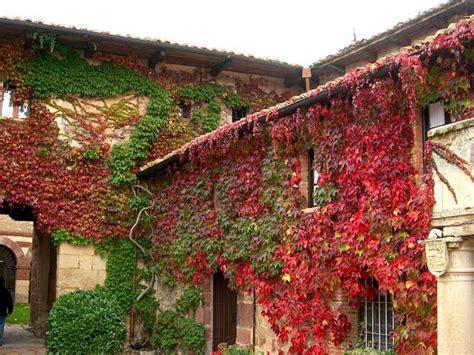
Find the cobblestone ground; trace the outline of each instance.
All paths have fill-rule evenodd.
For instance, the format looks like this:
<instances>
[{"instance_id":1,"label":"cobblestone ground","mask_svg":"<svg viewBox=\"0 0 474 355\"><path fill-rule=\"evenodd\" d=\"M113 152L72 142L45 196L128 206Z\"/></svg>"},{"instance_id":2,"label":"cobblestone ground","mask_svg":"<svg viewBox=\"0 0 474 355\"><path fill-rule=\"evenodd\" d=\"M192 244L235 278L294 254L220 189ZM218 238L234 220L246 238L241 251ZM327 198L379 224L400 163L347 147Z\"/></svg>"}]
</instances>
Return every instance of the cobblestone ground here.
<instances>
[{"instance_id":1,"label":"cobblestone ground","mask_svg":"<svg viewBox=\"0 0 474 355\"><path fill-rule=\"evenodd\" d=\"M40 338L34 336L30 327L29 326L11 325L5 325L4 338L4 345L0 347L0 354L9 355L41 355L46 354L46 350L44 342L44 339Z\"/></svg>"}]
</instances>

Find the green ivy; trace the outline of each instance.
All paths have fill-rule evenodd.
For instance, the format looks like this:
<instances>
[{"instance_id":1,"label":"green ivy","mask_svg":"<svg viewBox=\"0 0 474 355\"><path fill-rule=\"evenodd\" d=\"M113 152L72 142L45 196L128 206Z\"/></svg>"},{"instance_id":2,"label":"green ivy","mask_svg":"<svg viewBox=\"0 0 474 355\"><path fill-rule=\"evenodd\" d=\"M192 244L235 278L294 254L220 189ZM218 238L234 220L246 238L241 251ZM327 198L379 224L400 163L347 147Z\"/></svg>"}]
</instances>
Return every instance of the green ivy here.
<instances>
[{"instance_id":1,"label":"green ivy","mask_svg":"<svg viewBox=\"0 0 474 355\"><path fill-rule=\"evenodd\" d=\"M313 203L314 207L321 207L326 205L333 200L337 192L336 188L333 184L329 184L329 185L321 187L316 187L313 194Z\"/></svg>"},{"instance_id":2,"label":"green ivy","mask_svg":"<svg viewBox=\"0 0 474 355\"><path fill-rule=\"evenodd\" d=\"M182 87L179 93L180 99L191 104L197 104L204 103L205 106L197 108L194 111L191 120L202 128L205 132L209 132L219 127L220 123L222 106L221 101L227 106L231 108L236 108L249 105L243 103L239 94L233 91L226 91L223 87L216 85L200 85L190 84Z\"/></svg>"},{"instance_id":3,"label":"green ivy","mask_svg":"<svg viewBox=\"0 0 474 355\"><path fill-rule=\"evenodd\" d=\"M83 246L91 244L92 240L90 238L86 238L81 236L74 236L70 235L67 231L63 229L58 229L60 230L53 231L51 235L51 239L54 246L58 248L61 243L68 243L74 245Z\"/></svg>"},{"instance_id":4,"label":"green ivy","mask_svg":"<svg viewBox=\"0 0 474 355\"><path fill-rule=\"evenodd\" d=\"M83 154L84 158L91 160L97 160L100 158L99 147L95 146L94 147L90 147L85 150Z\"/></svg>"},{"instance_id":5,"label":"green ivy","mask_svg":"<svg viewBox=\"0 0 474 355\"><path fill-rule=\"evenodd\" d=\"M203 295L202 289L195 286L192 286L185 288L183 294L177 302L176 305L176 311L181 314L185 314L191 310L194 314L198 307L202 305L204 300Z\"/></svg>"},{"instance_id":6,"label":"green ivy","mask_svg":"<svg viewBox=\"0 0 474 355\"><path fill-rule=\"evenodd\" d=\"M33 40L38 44L41 49L48 49L50 53L53 53L55 49L56 41L56 36L51 34L36 32L35 31L32 35Z\"/></svg>"},{"instance_id":7,"label":"green ivy","mask_svg":"<svg viewBox=\"0 0 474 355\"><path fill-rule=\"evenodd\" d=\"M119 145L115 145L112 150L109 165L112 171L110 180L112 185L117 186L132 184L137 178L132 171L136 164L147 158L149 150L158 137L160 131L167 126L172 100L170 93L153 80L142 74L125 67L110 63L104 63L97 65L91 65L69 48L62 56L48 53L39 53L30 61L23 64L19 69L24 75L24 84L33 88L33 97L43 99L58 97L63 98L71 96L105 98L131 93L149 97L147 112L132 133L129 142Z\"/></svg>"},{"instance_id":8,"label":"green ivy","mask_svg":"<svg viewBox=\"0 0 474 355\"><path fill-rule=\"evenodd\" d=\"M143 322L143 323L148 335L151 336L153 333L154 328L157 318L157 312L159 308L159 302L155 298L154 293L147 293L140 301L134 304L134 310Z\"/></svg>"},{"instance_id":9,"label":"green ivy","mask_svg":"<svg viewBox=\"0 0 474 355\"><path fill-rule=\"evenodd\" d=\"M169 310L158 314L155 324L155 334L151 339L152 343L157 344L162 352L165 354L175 354L178 346L186 353L192 352L198 354L205 354L205 329L204 324L195 322L194 320L186 318L173 311Z\"/></svg>"},{"instance_id":10,"label":"green ivy","mask_svg":"<svg viewBox=\"0 0 474 355\"><path fill-rule=\"evenodd\" d=\"M129 310L136 296L136 295L133 291L133 275L135 267L135 250L133 245L129 239L119 239L111 243L110 251L107 256L106 269L106 277L104 285L104 291L108 293L116 300L119 307L123 314L126 314Z\"/></svg>"},{"instance_id":11,"label":"green ivy","mask_svg":"<svg viewBox=\"0 0 474 355\"><path fill-rule=\"evenodd\" d=\"M176 324L176 320L178 316L175 312L171 311L166 311L158 314L155 324L155 335L151 339L152 343L158 344L161 350L166 354L173 354L178 344L179 338L178 330Z\"/></svg>"}]
</instances>

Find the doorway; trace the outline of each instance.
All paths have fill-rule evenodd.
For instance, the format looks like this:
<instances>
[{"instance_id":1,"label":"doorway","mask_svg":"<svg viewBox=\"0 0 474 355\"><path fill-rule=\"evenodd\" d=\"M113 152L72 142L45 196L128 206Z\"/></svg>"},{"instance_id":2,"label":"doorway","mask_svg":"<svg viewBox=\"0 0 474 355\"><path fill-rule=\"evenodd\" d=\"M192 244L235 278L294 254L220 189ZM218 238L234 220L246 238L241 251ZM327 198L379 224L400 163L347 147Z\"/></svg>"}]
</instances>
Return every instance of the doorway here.
<instances>
[{"instance_id":1,"label":"doorway","mask_svg":"<svg viewBox=\"0 0 474 355\"><path fill-rule=\"evenodd\" d=\"M56 296L56 280L57 258L56 248L53 244L48 234L41 233L35 228L33 210L30 206L10 204L5 200L0 201L0 214L8 215L12 223L11 229L15 230L14 222L30 222L29 244L31 252L31 265L25 265L26 262L30 263L30 257L25 255L21 248L18 246L18 254L15 252L14 260L15 262L13 270L16 271L16 279L22 279L19 277L29 278L29 295L28 300L30 304L30 324L33 328L35 335L40 336L44 336L46 332L48 315ZM5 273L6 285L10 290L10 285L13 281L13 291L15 291L15 279L11 276L7 276L11 269L12 261L8 258L8 254L4 254L3 259L0 248L0 264L2 260L4 265L0 265L0 271ZM14 251L16 249L9 248Z\"/></svg>"},{"instance_id":2,"label":"doorway","mask_svg":"<svg viewBox=\"0 0 474 355\"><path fill-rule=\"evenodd\" d=\"M213 351L217 350L217 346L222 343L227 343L228 345L235 344L236 340L237 320L237 292L230 289L227 281L221 272L217 272L214 276L213 281L213 343Z\"/></svg>"}]
</instances>

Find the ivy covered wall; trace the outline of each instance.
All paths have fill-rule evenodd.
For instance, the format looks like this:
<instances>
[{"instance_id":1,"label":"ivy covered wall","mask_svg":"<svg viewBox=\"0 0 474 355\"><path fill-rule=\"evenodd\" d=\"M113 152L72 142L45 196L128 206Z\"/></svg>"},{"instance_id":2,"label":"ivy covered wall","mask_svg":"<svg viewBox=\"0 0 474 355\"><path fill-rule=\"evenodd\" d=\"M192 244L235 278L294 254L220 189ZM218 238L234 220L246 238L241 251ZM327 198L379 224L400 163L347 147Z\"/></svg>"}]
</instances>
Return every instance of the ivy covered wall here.
<instances>
[{"instance_id":1,"label":"ivy covered wall","mask_svg":"<svg viewBox=\"0 0 474 355\"><path fill-rule=\"evenodd\" d=\"M267 111L262 125L255 116L238 126L230 126L179 151L179 158L188 162L170 168L148 182L154 201L152 227L146 234L151 236L154 265L163 284L175 279L199 284L204 277L220 269L234 286L249 292L254 288L259 303L280 341L290 343L289 351L295 353L325 353L327 339L337 345L343 341L351 326L344 311L330 306L337 291L342 289L355 307L361 298L373 297L375 291L366 281L374 277L382 292L389 292L393 296L397 327L394 334L397 353L434 353L436 348L436 294L435 277L426 270L423 242L430 229L433 200L433 181L431 177L429 147L427 156L428 172L422 179L412 164L414 141L413 126L421 117L422 106L441 99L454 119L461 120L472 116L472 70L474 26L471 20L465 20L441 34L422 48L387 58L360 71L350 73L328 87L316 90L310 95L317 95L322 90L340 89L326 100L283 117ZM298 187L301 177L300 156L311 148L315 151L315 166L320 173L317 190L318 208L310 214L303 214L303 198ZM371 78L382 67L389 68L387 77L375 80ZM247 127L249 134L240 134Z\"/></svg>"},{"instance_id":2,"label":"ivy covered wall","mask_svg":"<svg viewBox=\"0 0 474 355\"><path fill-rule=\"evenodd\" d=\"M29 117L24 120L0 119L0 159L2 170L0 177L0 193L10 203L33 207L37 229L63 241L69 238L74 242L89 238L98 241L127 235L131 217L127 202L130 192L127 187L136 182L135 169L147 161L161 157L201 134L215 129L224 122L223 110L246 106L252 112L285 99L287 94L279 94L258 84L249 76L246 81L235 79L233 86L222 85L204 78L198 69L195 73L170 71L165 68L155 71L141 65L137 59L98 52L93 61L88 62L73 49L56 42L53 35L34 36L38 40L37 50L26 50L22 38L3 39L0 45L0 75L6 88L14 89L14 104L29 104ZM105 212L110 207L119 211L118 224L110 225L105 222ZM187 119L179 118L179 104L193 105L193 115Z\"/></svg>"}]
</instances>

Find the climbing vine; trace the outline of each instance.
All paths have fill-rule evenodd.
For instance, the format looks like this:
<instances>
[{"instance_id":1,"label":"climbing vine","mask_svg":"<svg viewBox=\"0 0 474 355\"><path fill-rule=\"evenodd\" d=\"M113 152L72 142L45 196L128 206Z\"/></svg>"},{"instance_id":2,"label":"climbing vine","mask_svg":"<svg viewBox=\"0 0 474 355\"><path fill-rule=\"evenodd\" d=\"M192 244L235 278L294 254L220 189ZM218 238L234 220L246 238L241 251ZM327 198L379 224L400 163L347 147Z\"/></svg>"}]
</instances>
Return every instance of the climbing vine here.
<instances>
[{"instance_id":1,"label":"climbing vine","mask_svg":"<svg viewBox=\"0 0 474 355\"><path fill-rule=\"evenodd\" d=\"M161 275L170 274L178 279L200 283L203 277L220 269L233 285L247 291L254 289L272 328L282 342L290 342L290 353L324 353L327 339L340 345L351 326L346 314L331 302L341 289L356 307L361 298L374 296L375 292L366 281L374 277L381 291L392 294L398 327L393 334L398 353L434 353L436 341L436 295L435 278L426 269L422 243L430 229L433 194L433 183L430 172L421 179L412 164L412 152L414 144L413 123L420 119L421 105L442 99L453 117L457 120L472 116L472 41L474 29L470 21L461 21L457 27L439 35L418 52L403 53L367 67L364 71L353 72L327 87L341 89L324 101L285 117L278 117L269 110L263 124L258 123L259 116L248 119L238 126L230 126L180 150L179 156L189 162L155 180L153 188L157 203L153 211L155 232L153 246L156 265L162 269ZM309 214L302 213L304 205L299 186L301 175L300 159L311 147L314 151L315 165L319 172L318 187L315 193L317 208ZM388 78L375 80L369 78L383 67L388 68ZM252 134L240 135L247 124ZM438 154L448 154L441 147L437 147ZM466 162L457 161L463 169Z\"/></svg>"},{"instance_id":2,"label":"climbing vine","mask_svg":"<svg viewBox=\"0 0 474 355\"><path fill-rule=\"evenodd\" d=\"M30 205L34 209L38 229L50 233L60 231L57 240L92 238L99 241L126 235L133 214L127 206L129 191L125 187L136 181L135 171L139 165L173 151L205 131L216 128L219 123L221 110L227 92L235 94L234 89L206 83L200 75L180 74L170 71L152 72L138 64L136 59L97 53L98 64L91 64L72 49L56 41L54 36L37 33L35 41L39 41L33 50L25 50L21 39L5 40L0 43L0 71L5 85L15 89L14 104L29 102L29 118L23 122L5 119L0 121L1 145L0 161L5 168L0 177L0 186L10 204ZM199 120L195 125L178 117L178 105L185 97L198 107L202 105L212 107L208 111L214 114L213 122ZM105 217L105 211L112 207L118 211L118 224L109 224ZM193 95L179 94L192 86ZM257 95L267 95L261 89Z\"/></svg>"}]
</instances>

